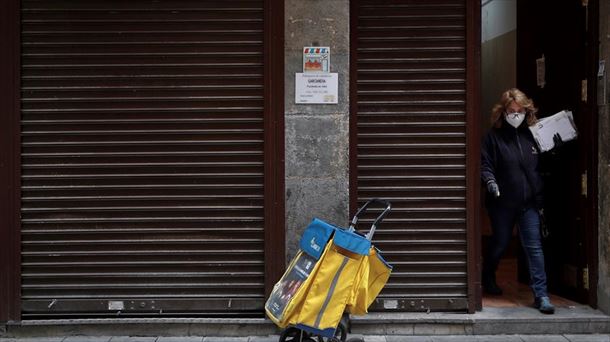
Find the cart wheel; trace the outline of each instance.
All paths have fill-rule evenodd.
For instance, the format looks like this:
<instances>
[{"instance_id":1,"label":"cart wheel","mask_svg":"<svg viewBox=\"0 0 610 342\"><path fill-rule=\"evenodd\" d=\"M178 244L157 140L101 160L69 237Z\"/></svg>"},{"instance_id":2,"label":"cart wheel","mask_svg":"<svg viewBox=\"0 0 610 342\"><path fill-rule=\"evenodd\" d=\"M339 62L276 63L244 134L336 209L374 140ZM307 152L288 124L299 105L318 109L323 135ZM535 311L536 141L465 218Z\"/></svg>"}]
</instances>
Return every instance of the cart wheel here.
<instances>
[{"instance_id":1,"label":"cart wheel","mask_svg":"<svg viewBox=\"0 0 610 342\"><path fill-rule=\"evenodd\" d=\"M318 336L318 342L345 342L347 337L347 327L342 319L335 332L334 337L330 338L326 338L321 336Z\"/></svg>"},{"instance_id":2,"label":"cart wheel","mask_svg":"<svg viewBox=\"0 0 610 342\"><path fill-rule=\"evenodd\" d=\"M283 330L279 338L279 342L317 342L310 336L312 335L300 329L294 327L290 327L284 330Z\"/></svg>"}]
</instances>

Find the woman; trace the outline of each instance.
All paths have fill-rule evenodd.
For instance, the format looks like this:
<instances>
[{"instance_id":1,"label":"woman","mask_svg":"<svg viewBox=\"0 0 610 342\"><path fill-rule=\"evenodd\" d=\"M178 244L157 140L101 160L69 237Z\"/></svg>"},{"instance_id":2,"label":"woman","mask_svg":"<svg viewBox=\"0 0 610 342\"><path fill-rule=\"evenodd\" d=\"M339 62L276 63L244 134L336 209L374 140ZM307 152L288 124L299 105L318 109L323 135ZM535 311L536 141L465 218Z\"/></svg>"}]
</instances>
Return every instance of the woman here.
<instances>
[{"instance_id":1,"label":"woman","mask_svg":"<svg viewBox=\"0 0 610 342\"><path fill-rule=\"evenodd\" d=\"M492 235L487 254L484 260L482 283L484 291L490 294L501 295L502 291L495 282L495 273L499 262L511 239L513 227L517 224L519 235L528 263L531 287L535 297L534 306L542 313L553 314L555 309L548 296L540 229L540 223L542 212L542 180L538 170L538 149L528 126L535 124L537 111L532 100L519 90L514 88L503 93L499 102L494 106L491 116L492 127L485 137L482 148L482 180L488 191L486 205L492 227Z\"/></svg>"}]
</instances>

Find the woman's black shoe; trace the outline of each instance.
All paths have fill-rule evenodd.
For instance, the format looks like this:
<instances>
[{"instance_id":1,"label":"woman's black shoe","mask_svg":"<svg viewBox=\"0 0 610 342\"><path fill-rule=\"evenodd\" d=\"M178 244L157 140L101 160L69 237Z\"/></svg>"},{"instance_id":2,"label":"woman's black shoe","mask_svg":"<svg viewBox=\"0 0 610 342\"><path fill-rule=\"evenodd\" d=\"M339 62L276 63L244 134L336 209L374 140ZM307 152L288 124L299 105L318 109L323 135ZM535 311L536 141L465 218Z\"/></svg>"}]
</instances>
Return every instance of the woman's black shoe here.
<instances>
[{"instance_id":1,"label":"woman's black shoe","mask_svg":"<svg viewBox=\"0 0 610 342\"><path fill-rule=\"evenodd\" d=\"M538 309L541 313L548 314L552 314L555 312L555 308L553 304L550 301L549 297L544 296L546 297L535 298L534 305L534 307Z\"/></svg>"},{"instance_id":2,"label":"woman's black shoe","mask_svg":"<svg viewBox=\"0 0 610 342\"><path fill-rule=\"evenodd\" d=\"M490 284L484 284L483 287L484 292L491 295L502 295L503 291L502 290L497 284L493 283L488 283Z\"/></svg>"},{"instance_id":3,"label":"woman's black shoe","mask_svg":"<svg viewBox=\"0 0 610 342\"><path fill-rule=\"evenodd\" d=\"M495 275L493 275L483 274L482 281L483 291L488 294L493 295L502 295L503 291L502 290L497 284L495 279Z\"/></svg>"}]
</instances>

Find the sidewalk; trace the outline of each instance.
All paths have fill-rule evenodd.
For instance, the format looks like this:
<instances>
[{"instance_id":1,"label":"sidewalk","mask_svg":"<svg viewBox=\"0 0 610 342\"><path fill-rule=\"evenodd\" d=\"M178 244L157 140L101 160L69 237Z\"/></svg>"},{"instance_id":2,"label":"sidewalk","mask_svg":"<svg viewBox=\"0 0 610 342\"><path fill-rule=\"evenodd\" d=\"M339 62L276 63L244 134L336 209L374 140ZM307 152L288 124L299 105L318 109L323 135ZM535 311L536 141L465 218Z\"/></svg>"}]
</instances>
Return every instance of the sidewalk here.
<instances>
[{"instance_id":1,"label":"sidewalk","mask_svg":"<svg viewBox=\"0 0 610 342\"><path fill-rule=\"evenodd\" d=\"M473 341L478 342L531 342L610 342L610 334L571 335L447 335L441 336L437 335L431 336L396 335L390 336L368 335L360 335L350 334L347 338L358 337L363 337L366 342L469 342ZM80 336L58 337L14 338L0 338L0 342L277 342L280 336L274 335L269 336L229 337L209 337L195 336L173 337L140 337L122 336L104 337Z\"/></svg>"}]
</instances>

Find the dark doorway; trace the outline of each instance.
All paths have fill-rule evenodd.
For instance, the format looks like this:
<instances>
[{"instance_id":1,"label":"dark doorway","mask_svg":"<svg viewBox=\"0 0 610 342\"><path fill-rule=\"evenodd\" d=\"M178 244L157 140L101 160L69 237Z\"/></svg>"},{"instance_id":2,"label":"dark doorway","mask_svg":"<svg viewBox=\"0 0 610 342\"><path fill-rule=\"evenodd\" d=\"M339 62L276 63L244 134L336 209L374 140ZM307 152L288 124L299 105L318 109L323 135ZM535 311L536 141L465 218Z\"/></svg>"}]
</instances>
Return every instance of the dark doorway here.
<instances>
[{"instance_id":1,"label":"dark doorway","mask_svg":"<svg viewBox=\"0 0 610 342\"><path fill-rule=\"evenodd\" d=\"M517 19L516 80L517 86L532 98L539 109L539 117L545 117L566 109L572 111L580 138L566 144L553 152L543 154L541 167L545 183L545 204L551 235L545 242L545 253L549 287L551 292L581 303L596 306L595 285L597 281L596 210L596 157L597 133L595 76L597 56L597 1L579 1L561 2L545 0L541 1L517 1ZM541 58L544 58L544 84L540 83ZM526 267L520 267L520 279L527 281Z\"/></svg>"}]
</instances>

